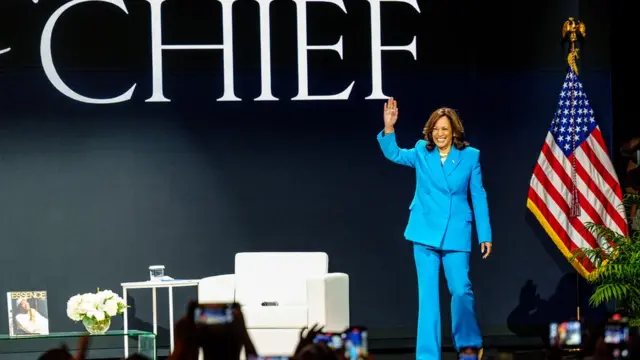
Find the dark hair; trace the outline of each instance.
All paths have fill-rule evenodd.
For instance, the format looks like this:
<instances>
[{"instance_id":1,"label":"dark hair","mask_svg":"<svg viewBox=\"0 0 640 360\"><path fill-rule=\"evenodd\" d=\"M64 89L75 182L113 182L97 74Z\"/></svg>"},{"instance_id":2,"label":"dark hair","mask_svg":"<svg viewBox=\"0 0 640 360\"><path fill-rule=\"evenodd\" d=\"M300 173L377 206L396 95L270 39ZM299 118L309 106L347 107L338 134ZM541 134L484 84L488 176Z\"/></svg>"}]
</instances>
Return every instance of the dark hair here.
<instances>
[{"instance_id":1,"label":"dark hair","mask_svg":"<svg viewBox=\"0 0 640 360\"><path fill-rule=\"evenodd\" d=\"M465 141L465 137L464 128L460 119L456 111L450 108L443 107L433 112L425 125L424 130L425 140L427 140L426 148L431 152L435 147L433 139L433 132L436 122L442 117L448 118L452 129L452 143L459 151L470 145L469 142Z\"/></svg>"}]
</instances>

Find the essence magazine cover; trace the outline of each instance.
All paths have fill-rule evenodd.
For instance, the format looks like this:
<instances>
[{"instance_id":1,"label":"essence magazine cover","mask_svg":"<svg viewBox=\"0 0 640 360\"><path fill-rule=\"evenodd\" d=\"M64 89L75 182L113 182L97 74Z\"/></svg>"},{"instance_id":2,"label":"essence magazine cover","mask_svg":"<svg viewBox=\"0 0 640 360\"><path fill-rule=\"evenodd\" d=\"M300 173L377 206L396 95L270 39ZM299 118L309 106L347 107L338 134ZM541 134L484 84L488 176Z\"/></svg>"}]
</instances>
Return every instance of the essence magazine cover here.
<instances>
[{"instance_id":1,"label":"essence magazine cover","mask_svg":"<svg viewBox=\"0 0 640 360\"><path fill-rule=\"evenodd\" d=\"M49 328L47 304L47 291L17 291L17 292L7 292L7 302L9 325L9 336L23 336L44 335L49 334Z\"/></svg>"}]
</instances>

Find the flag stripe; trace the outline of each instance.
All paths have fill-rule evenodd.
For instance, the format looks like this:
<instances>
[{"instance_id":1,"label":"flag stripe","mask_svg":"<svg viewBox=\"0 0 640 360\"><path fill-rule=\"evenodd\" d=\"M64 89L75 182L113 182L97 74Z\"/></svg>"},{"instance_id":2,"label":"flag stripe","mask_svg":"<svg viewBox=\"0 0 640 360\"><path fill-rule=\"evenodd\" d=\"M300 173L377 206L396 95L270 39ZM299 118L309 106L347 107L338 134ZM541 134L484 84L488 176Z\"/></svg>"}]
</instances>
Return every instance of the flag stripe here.
<instances>
[{"instance_id":1,"label":"flag stripe","mask_svg":"<svg viewBox=\"0 0 640 360\"><path fill-rule=\"evenodd\" d=\"M545 191L547 196L542 198L547 208L552 208L549 206L550 198L557 209L569 222L571 226L567 231L571 237L575 242L579 242L578 246L588 248L597 248L598 244L594 236L586 230L583 223L579 217L572 218L568 218L570 206L566 199L569 199L568 195L563 197L556 187L559 181L553 181L548 178L540 165L537 165L534 171L534 177L537 181L537 183L532 181L532 185L537 192ZM538 191L538 186L542 190Z\"/></svg>"},{"instance_id":2,"label":"flag stripe","mask_svg":"<svg viewBox=\"0 0 640 360\"><path fill-rule=\"evenodd\" d=\"M612 187L619 186L617 174L613 165L610 159L610 156L608 152L607 147L604 141L604 138L599 127L596 127L593 132L591 137L586 140L589 142L592 149L594 149L596 155L604 166L611 177L614 181L610 184Z\"/></svg>"},{"instance_id":3,"label":"flag stripe","mask_svg":"<svg viewBox=\"0 0 640 360\"><path fill-rule=\"evenodd\" d=\"M607 194L612 199L616 198L617 200L622 201L621 187L617 176L614 172L613 175L607 164L611 166L611 162L606 159L604 163L603 160L598 154L602 152L598 141L592 140L593 137L588 139L578 150L579 152L583 152L585 158L594 168L600 175L606 184L606 188L602 183L602 187L609 190Z\"/></svg>"},{"instance_id":4,"label":"flag stripe","mask_svg":"<svg viewBox=\"0 0 640 360\"><path fill-rule=\"evenodd\" d=\"M618 205L612 205L607 196L603 195L599 188L595 186L584 168L576 164L576 172L579 176L576 179L579 192L586 197L587 202L580 201L581 207L591 207L592 203L595 207L594 211L599 215L597 217L592 215L593 223L600 224L604 224L616 231L622 231L622 229L626 229L624 217L615 209ZM571 174L571 159L564 156L560 149L556 145L552 135L549 134L543 148L542 152L550 162L552 157L557 161L551 163L556 174L565 173L566 175L564 182L566 186L570 189L572 185L572 181L569 174ZM587 148L584 143L579 149ZM594 185L590 187L588 184ZM550 151L552 155L548 154Z\"/></svg>"},{"instance_id":5,"label":"flag stripe","mask_svg":"<svg viewBox=\"0 0 640 360\"><path fill-rule=\"evenodd\" d=\"M538 195L542 198L542 202L555 219L564 224L570 224L562 226L568 237L565 239L570 240L569 243L573 243L578 247L590 247L584 239L582 235L576 230L564 211L562 211L561 206L558 205L557 200L550 192L550 188L544 186L534 175L531 185ZM569 246L570 250L574 250L571 246ZM565 240L561 235L561 239Z\"/></svg>"},{"instance_id":6,"label":"flag stripe","mask_svg":"<svg viewBox=\"0 0 640 360\"><path fill-rule=\"evenodd\" d=\"M538 209L536 205L532 199L538 198L537 194L530 188L528 193L529 194L527 201L527 207L533 214L554 243L562 253L568 260L572 258L572 254L564 243L555 232L550 224L547 220L548 212L544 213ZM591 269L588 264L583 265L583 264L577 261L572 261L570 263L578 273L585 277L589 276ZM556 220L556 225L561 226L558 224ZM550 222L553 219L549 218ZM587 270L588 267L590 270Z\"/></svg>"},{"instance_id":7,"label":"flag stripe","mask_svg":"<svg viewBox=\"0 0 640 360\"><path fill-rule=\"evenodd\" d=\"M566 190L561 191L566 200L570 198L570 190L573 185L570 175L571 173L571 165L569 162L555 146L550 146L550 143L554 142L553 137L549 135L546 142L543 147L544 160L548 162L553 170L555 175L557 175L564 185ZM602 223L603 221L599 213L591 204L598 204L598 200L582 181L578 181L578 191L580 204L588 215L588 220L584 218L583 222L588 221L595 223ZM562 160L565 164L561 164Z\"/></svg>"},{"instance_id":8,"label":"flag stripe","mask_svg":"<svg viewBox=\"0 0 640 360\"><path fill-rule=\"evenodd\" d=\"M560 224L555 216L551 212L543 199L546 195L546 191L542 190L538 183L533 184L533 180L529 192L529 197L544 216L547 221L559 239L566 247L571 252L572 241L564 226ZM538 193L542 191L542 194Z\"/></svg>"},{"instance_id":9,"label":"flag stripe","mask_svg":"<svg viewBox=\"0 0 640 360\"><path fill-rule=\"evenodd\" d=\"M572 183L568 174L552 153L551 149L545 144L542 155L539 161L539 169L533 170L542 172L545 177L549 178L550 182L559 194L558 196L563 200L561 208L568 217L570 205L566 199L570 199L571 195L570 191ZM593 234L584 227L587 222L597 223L600 219L597 212L579 189L578 193L580 204L582 204L583 211L575 220L572 224L588 243L590 248L597 248L599 243ZM539 180L541 175L537 174ZM545 189L547 184L541 181L545 185ZM555 202L560 205L559 201Z\"/></svg>"},{"instance_id":10,"label":"flag stripe","mask_svg":"<svg viewBox=\"0 0 640 360\"><path fill-rule=\"evenodd\" d=\"M529 199L535 206L540 216L550 226L546 230L551 237L557 239L556 244L567 259L571 258L573 249L574 250L578 247L571 241L571 237L567 232L565 227L561 223L562 219L557 218L549 208L547 207L535 188L532 185L529 190ZM591 273L594 269L591 263L587 262L579 263L575 261L571 264L583 275ZM534 213L537 217L539 215Z\"/></svg>"},{"instance_id":11,"label":"flag stripe","mask_svg":"<svg viewBox=\"0 0 640 360\"><path fill-rule=\"evenodd\" d=\"M603 220L600 223L612 228L612 230L622 233L626 226L624 218L616 208L621 203L617 198L614 193L604 182L598 171L589 171L585 170L585 166L589 167L590 163L577 150L576 155L576 171L582 181L590 191L592 191L598 202L596 205ZM616 203L612 204L610 200L618 200Z\"/></svg>"}]
</instances>

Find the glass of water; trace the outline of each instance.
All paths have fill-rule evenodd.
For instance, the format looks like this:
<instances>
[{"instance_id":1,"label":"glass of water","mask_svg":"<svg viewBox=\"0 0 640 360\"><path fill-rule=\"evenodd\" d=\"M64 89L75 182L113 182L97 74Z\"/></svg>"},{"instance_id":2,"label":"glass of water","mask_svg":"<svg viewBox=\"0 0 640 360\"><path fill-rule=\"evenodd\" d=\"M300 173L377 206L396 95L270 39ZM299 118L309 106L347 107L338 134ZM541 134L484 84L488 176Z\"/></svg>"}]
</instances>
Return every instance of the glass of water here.
<instances>
[{"instance_id":1,"label":"glass of water","mask_svg":"<svg viewBox=\"0 0 640 360\"><path fill-rule=\"evenodd\" d=\"M164 275L164 269L165 269L164 265L151 265L153 266L149 266L149 270L150 278L151 281L157 281L162 280L162 279Z\"/></svg>"}]
</instances>

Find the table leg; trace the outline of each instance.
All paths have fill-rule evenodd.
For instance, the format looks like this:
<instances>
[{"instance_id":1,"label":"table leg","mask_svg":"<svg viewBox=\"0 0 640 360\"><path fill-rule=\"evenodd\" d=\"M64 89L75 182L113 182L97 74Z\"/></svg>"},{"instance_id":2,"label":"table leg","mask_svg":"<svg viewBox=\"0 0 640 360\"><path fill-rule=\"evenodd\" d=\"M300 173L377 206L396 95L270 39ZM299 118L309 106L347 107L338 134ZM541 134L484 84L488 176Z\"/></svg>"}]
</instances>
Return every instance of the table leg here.
<instances>
[{"instance_id":1,"label":"table leg","mask_svg":"<svg viewBox=\"0 0 640 360\"><path fill-rule=\"evenodd\" d=\"M124 357L127 358L128 356L128 338L127 334L128 330L128 318L127 297L127 289L123 287L123 299L125 306L123 313L123 329L125 334L124 337Z\"/></svg>"},{"instance_id":2,"label":"table leg","mask_svg":"<svg viewBox=\"0 0 640 360\"><path fill-rule=\"evenodd\" d=\"M173 353L174 347L174 315L173 294L173 287L169 285L168 289L169 295L169 315L170 337L170 349L171 353Z\"/></svg>"},{"instance_id":3,"label":"table leg","mask_svg":"<svg viewBox=\"0 0 640 360\"><path fill-rule=\"evenodd\" d=\"M155 286L152 290L152 298L153 306L152 305L153 312L153 330L154 334L158 335L157 330L157 292Z\"/></svg>"}]
</instances>

